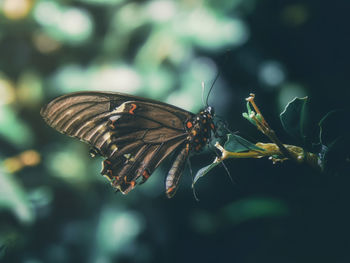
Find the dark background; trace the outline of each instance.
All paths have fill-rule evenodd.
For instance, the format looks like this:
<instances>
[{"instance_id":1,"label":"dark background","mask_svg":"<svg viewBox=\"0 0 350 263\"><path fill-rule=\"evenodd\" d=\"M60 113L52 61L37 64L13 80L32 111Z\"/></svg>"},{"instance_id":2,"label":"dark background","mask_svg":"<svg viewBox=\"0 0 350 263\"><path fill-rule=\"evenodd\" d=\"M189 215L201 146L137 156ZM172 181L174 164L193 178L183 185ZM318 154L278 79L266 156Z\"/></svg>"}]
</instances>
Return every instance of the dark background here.
<instances>
[{"instance_id":1,"label":"dark background","mask_svg":"<svg viewBox=\"0 0 350 263\"><path fill-rule=\"evenodd\" d=\"M193 196L189 171L185 172L179 191L173 199L166 199L164 192L164 179L171 161L167 161L156 171L148 182L125 196L116 193L99 174L101 158L90 159L87 146L74 139L66 137L48 127L40 117L40 108L54 97L77 90L113 90L165 101L195 112L201 108L201 81L209 88L219 71L220 75L209 98L209 102L234 131L251 141L269 142L241 115L245 110L245 99L252 91L265 117L284 143L296 143L282 131L279 116L285 105L296 96L309 96L311 120L315 125L310 131L317 142L319 120L330 110L348 107L349 91L350 45L348 1L237 1L122 1L112 0L22 1L3 0L0 6L0 262L286 262L350 262L350 237L349 218L350 182L348 177L321 174L309 167L286 162L275 164L266 159L227 160L226 165L237 183L233 185L222 167L216 168L196 184L199 203ZM195 172L213 160L214 155L208 151L191 158L192 168ZM349 126L347 118L338 129Z\"/></svg>"}]
</instances>

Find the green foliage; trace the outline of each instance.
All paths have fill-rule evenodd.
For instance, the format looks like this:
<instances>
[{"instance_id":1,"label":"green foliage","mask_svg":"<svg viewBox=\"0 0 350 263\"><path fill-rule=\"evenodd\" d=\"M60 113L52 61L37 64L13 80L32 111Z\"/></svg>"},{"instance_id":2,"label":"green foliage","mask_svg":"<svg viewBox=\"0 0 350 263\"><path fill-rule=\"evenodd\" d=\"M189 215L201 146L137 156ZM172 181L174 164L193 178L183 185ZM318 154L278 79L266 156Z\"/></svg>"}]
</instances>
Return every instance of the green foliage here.
<instances>
[{"instance_id":1,"label":"green foliage","mask_svg":"<svg viewBox=\"0 0 350 263\"><path fill-rule=\"evenodd\" d=\"M193 189L194 187L194 186L198 180L199 179L204 176L208 173L214 168L221 163L217 162L214 162L212 163L211 164L201 168L201 169L198 170L193 180L192 187Z\"/></svg>"},{"instance_id":2,"label":"green foliage","mask_svg":"<svg viewBox=\"0 0 350 263\"><path fill-rule=\"evenodd\" d=\"M236 153L243 152L253 150L253 151L256 150L264 151L265 150L256 146L256 145L249 141L235 134L227 134L227 140L224 145L224 149L230 152L234 152Z\"/></svg>"},{"instance_id":3,"label":"green foliage","mask_svg":"<svg viewBox=\"0 0 350 263\"><path fill-rule=\"evenodd\" d=\"M320 154L321 165L325 172L338 175L349 175L350 169L350 156L349 152L350 146L350 128L346 121L349 119L349 111L343 110L335 110L330 112L324 117L322 119L319 124L320 128L320 135L319 139L322 146Z\"/></svg>"},{"instance_id":4,"label":"green foliage","mask_svg":"<svg viewBox=\"0 0 350 263\"><path fill-rule=\"evenodd\" d=\"M257 150L262 151L264 151L264 149L258 147L254 144L243 138L235 134L227 134L227 139L224 145L224 149L230 152L234 152L237 153ZM213 163L198 170L194 178L192 186L193 188L198 179L204 176L221 163L218 161L214 161Z\"/></svg>"},{"instance_id":5,"label":"green foliage","mask_svg":"<svg viewBox=\"0 0 350 263\"><path fill-rule=\"evenodd\" d=\"M304 144L306 143L309 119L309 113L307 108L308 98L304 97L305 98L296 98L287 104L284 111L280 115L280 119L283 127L286 132L299 143Z\"/></svg>"},{"instance_id":6,"label":"green foliage","mask_svg":"<svg viewBox=\"0 0 350 263\"><path fill-rule=\"evenodd\" d=\"M320 129L320 136L319 138L321 143L326 146L329 147L336 145L338 141L342 140L350 135L349 130L349 126L347 122L349 118L349 111L343 110L335 110L330 112L323 117L319 123Z\"/></svg>"},{"instance_id":7,"label":"green foliage","mask_svg":"<svg viewBox=\"0 0 350 263\"><path fill-rule=\"evenodd\" d=\"M348 119L349 112L344 110L331 111L319 122L320 132L319 138L313 138L308 134L312 128L310 116L308 108L308 97L303 98L295 98L287 104L284 110L280 115L280 120L285 131L288 134L297 141L304 151L310 150L319 157L318 164L323 171L329 174L348 174L350 171L350 157L349 153L350 143L350 131L349 126L343 121ZM263 149L237 135L232 134L228 134L226 143L224 145L224 150L231 153L237 153L249 151L265 151ZM263 117L251 110L250 102L247 102L247 112L243 112L243 117L252 123L253 125L258 126L257 121L261 121ZM221 162L216 161L211 164L200 169L195 176L194 183L209 172ZM282 157L275 155L270 156L275 159L279 159Z\"/></svg>"},{"instance_id":8,"label":"green foliage","mask_svg":"<svg viewBox=\"0 0 350 263\"><path fill-rule=\"evenodd\" d=\"M346 122L350 112L343 110L338 110L332 111L325 115L319 123L320 133L319 138L312 138L308 135L308 131L312 129L310 115L307 104L307 97L304 98L296 98L289 103L281 114L280 117L283 127L287 133L298 141L300 145L306 149L310 149L315 153L319 155L319 164L325 173L332 174L348 174L350 171L349 151L350 147L350 133L349 126ZM314 146L310 144L315 143Z\"/></svg>"},{"instance_id":9,"label":"green foliage","mask_svg":"<svg viewBox=\"0 0 350 263\"><path fill-rule=\"evenodd\" d=\"M256 121L257 120L261 121L261 119L262 119L260 114L259 113L255 113L251 108L249 100L246 105L247 109L247 112L242 113L242 116L249 121L255 126L257 126L257 125ZM254 119L256 118L256 120Z\"/></svg>"},{"instance_id":10,"label":"green foliage","mask_svg":"<svg viewBox=\"0 0 350 263\"><path fill-rule=\"evenodd\" d=\"M7 210L11 211L20 222L26 225L31 224L35 221L35 216L33 208L31 205L29 198L26 193L22 186L9 174L2 170L0 170L0 210Z\"/></svg>"},{"instance_id":11,"label":"green foliage","mask_svg":"<svg viewBox=\"0 0 350 263\"><path fill-rule=\"evenodd\" d=\"M249 102L246 103L247 111L247 112L242 113L242 116L249 121L255 126L256 126L256 122L251 118L253 112L254 115L254 112L252 110Z\"/></svg>"},{"instance_id":12,"label":"green foliage","mask_svg":"<svg viewBox=\"0 0 350 263\"><path fill-rule=\"evenodd\" d=\"M21 148L30 147L33 143L34 139L34 135L31 129L25 122L25 121L19 118L17 113L13 111L13 109L4 105L0 105L0 114L3 114L4 118L0 118L0 135L8 140L12 144L17 146L15 147Z\"/></svg>"}]
</instances>

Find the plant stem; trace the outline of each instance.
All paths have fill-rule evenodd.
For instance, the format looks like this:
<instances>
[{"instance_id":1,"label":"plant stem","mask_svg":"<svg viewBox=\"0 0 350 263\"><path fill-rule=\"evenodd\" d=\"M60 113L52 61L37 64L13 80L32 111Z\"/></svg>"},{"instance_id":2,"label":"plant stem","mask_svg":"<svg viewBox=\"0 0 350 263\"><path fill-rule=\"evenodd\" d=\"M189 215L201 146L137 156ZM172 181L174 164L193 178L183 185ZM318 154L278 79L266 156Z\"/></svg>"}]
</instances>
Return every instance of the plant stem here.
<instances>
[{"instance_id":1,"label":"plant stem","mask_svg":"<svg viewBox=\"0 0 350 263\"><path fill-rule=\"evenodd\" d=\"M282 159L280 158L276 158L276 156L286 156L282 152L280 147L274 143L257 143L254 145L265 150L253 150L245 152L230 152L226 150L217 142L214 146L222 152L222 154L218 161L222 161L229 158L257 158L268 157L274 161L274 163L279 161L283 161L289 159L291 159L299 163L306 163L311 166L319 170L321 169L318 162L319 160L317 155L309 152L305 152L302 148L297 146L284 144L283 148L287 149L288 152L291 156L291 158L286 158Z\"/></svg>"},{"instance_id":2,"label":"plant stem","mask_svg":"<svg viewBox=\"0 0 350 263\"><path fill-rule=\"evenodd\" d=\"M285 147L279 139L274 131L269 125L263 116L261 112L256 104L254 100L255 98L255 94L251 93L249 97L246 99L253 107L256 112L257 113L251 116L250 116L255 122L257 126L257 128L273 142L276 144L280 151L280 154L291 160L298 162L295 158L293 154L291 154L289 150Z\"/></svg>"}]
</instances>

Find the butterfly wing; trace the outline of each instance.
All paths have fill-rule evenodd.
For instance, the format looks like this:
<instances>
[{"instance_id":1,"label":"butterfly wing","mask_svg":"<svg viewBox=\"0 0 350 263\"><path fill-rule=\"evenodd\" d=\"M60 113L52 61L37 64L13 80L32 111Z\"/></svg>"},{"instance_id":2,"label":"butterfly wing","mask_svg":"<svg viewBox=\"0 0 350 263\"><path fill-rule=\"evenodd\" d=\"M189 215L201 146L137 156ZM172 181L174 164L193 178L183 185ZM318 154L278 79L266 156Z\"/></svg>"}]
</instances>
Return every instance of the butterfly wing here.
<instances>
[{"instance_id":1,"label":"butterfly wing","mask_svg":"<svg viewBox=\"0 0 350 263\"><path fill-rule=\"evenodd\" d=\"M102 174L106 176L114 187L126 194L137 184L139 177L143 183L167 156L179 147L186 140L187 134L184 128L184 121L193 118L193 114L184 110L168 104L133 96L117 93L87 92L79 92L62 96L54 100L41 110L41 115L48 124L60 132L79 139L91 145L103 156L107 157L103 164Z\"/></svg>"}]
</instances>

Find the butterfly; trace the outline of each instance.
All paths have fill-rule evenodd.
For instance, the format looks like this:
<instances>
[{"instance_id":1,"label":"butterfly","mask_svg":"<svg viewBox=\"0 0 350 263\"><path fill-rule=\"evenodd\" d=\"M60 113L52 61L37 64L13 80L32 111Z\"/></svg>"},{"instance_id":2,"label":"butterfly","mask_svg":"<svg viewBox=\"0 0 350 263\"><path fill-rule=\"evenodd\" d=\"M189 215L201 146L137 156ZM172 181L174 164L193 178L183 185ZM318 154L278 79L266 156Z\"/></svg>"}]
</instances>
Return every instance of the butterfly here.
<instances>
[{"instance_id":1,"label":"butterfly","mask_svg":"<svg viewBox=\"0 0 350 263\"><path fill-rule=\"evenodd\" d=\"M174 161L165 181L166 195L170 198L174 196L178 187L180 179L186 165L186 161L191 153L200 152L210 139L216 128L213 121L214 109L208 106L197 114L185 110L169 104L154 100L120 93L106 92L77 92L58 97L42 108L40 113L47 124L62 133L79 139L92 147L91 155L97 154L106 158L102 163L102 169L101 174L107 178L113 187L124 194L130 192L136 185L146 182L154 171L169 155L174 154Z\"/></svg>"}]
</instances>

